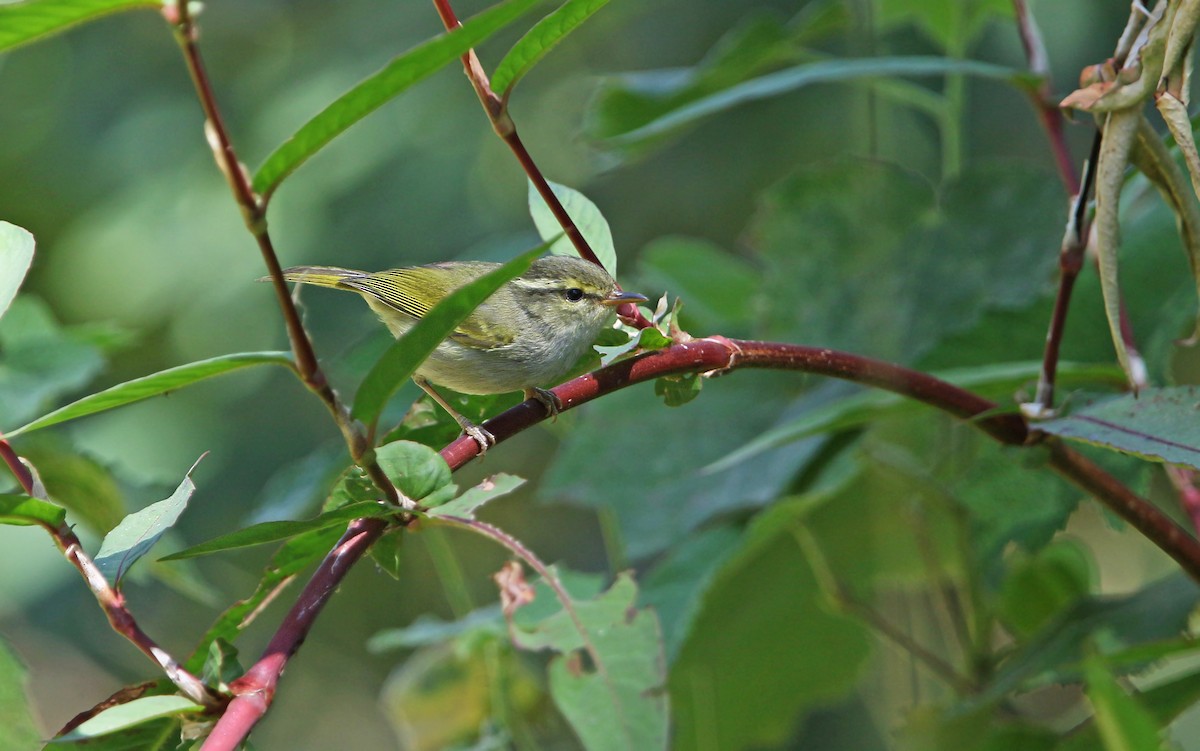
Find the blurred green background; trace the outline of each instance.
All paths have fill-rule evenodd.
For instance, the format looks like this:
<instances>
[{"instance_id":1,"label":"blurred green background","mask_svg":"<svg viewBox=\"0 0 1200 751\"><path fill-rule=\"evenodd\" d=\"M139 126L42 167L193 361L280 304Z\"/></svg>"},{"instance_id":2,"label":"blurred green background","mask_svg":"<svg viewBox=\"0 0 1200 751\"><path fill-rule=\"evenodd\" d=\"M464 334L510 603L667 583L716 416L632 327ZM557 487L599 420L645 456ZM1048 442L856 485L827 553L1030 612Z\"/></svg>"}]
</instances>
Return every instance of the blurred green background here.
<instances>
[{"instance_id":1,"label":"blurred green background","mask_svg":"<svg viewBox=\"0 0 1200 751\"><path fill-rule=\"evenodd\" d=\"M510 112L531 152L549 179L580 189L599 205L614 230L623 286L649 295L684 294L694 333L722 333L837 346L936 368L1039 357L1066 200L1032 109L1022 94L999 82L971 79L966 83L961 182L947 189L939 131L927 117L855 84L819 85L724 112L636 159L625 160L586 135L599 79L610 74L695 66L731 31L759 19L792 20L806 3L712 0L612 1L520 84ZM60 389L71 396L173 365L229 352L284 348L283 329L255 246L205 145L201 113L169 29L154 12L117 15L0 57L0 216L35 233L39 251L24 290L66 326L85 325L107 354ZM696 402L669 412L643 386L499 446L455 480L463 487L497 470L539 479L559 451L546 483L488 510L487 518L520 537L545 560L588 573L649 566L717 518L736 526L787 489L813 447L768 456L773 485L731 475L716 489L696 471L768 425L814 382L790 376L744 372L709 384ZM326 264L369 269L455 258L498 259L536 243L522 170L490 128L461 70L451 65L355 126L288 180L273 198L268 219L283 265ZM166 496L199 455L209 452L195 476L199 489L178 530L188 544L254 521L311 514L340 441L321 405L284 371L245 371L33 437L17 448L52 455L65 443L110 470L117 484L91 490L122 493L131 509ZM251 168L325 104L398 53L441 31L428 2L214 1L200 15L202 49L235 145ZM396 743L376 697L400 656L365 654L364 639L427 613L452 614L420 536L405 542L402 585L364 563L339 591L283 681L278 705L254 736L258 748L390 748ZM45 538L27 529L0 527L0 572L37 571L36 577L0 574L0 628L31 667L33 693L47 732L123 685L151 675L145 659L109 630L94 602ZM197 569L210 590L207 604L147 578L129 586L130 607L165 647L185 655L216 612L213 606L249 593L268 551L255 550L204 560ZM879 655L864 665L875 680L780 729L779 748L877 748L891 735L879 696L911 683L910 672ZM1070 91L1081 67L1108 57L1130 6L1116 0L1032 2L1050 53L1057 92ZM939 4L846 0L842 26L807 43L805 55L941 54L928 32L903 11ZM303 302L318 351L345 396L388 340L367 309L353 298L307 291ZM886 167L878 205L859 197L863 228L906 197L892 228L929 241L930 253L901 243L861 257L836 216L823 236L821 207L857 190L838 158ZM1187 288L1187 273L1164 214L1133 205L1147 250L1132 279L1177 280L1132 297L1135 321L1158 321L1161 301ZM1107 591L1129 589L1167 567L1146 542L1110 530L1093 507L1071 521L1110 542L1098 576ZM706 308L704 274L687 300L687 260L697 243L733 258L730 275L748 283L745 298ZM1069 355L1087 360L1112 359L1095 291L1084 288L1070 331ZM1008 278L1026 278L1020 291L980 302L938 297L948 287L981 298L998 271L967 265L989 243L1022 249ZM485 542L450 536L476 604L495 598L490 575L506 556ZM989 19L965 50L969 57L1024 68L1012 20ZM1015 195L994 195L999 207L965 206L953 227L933 219L993 186L988 170L1008 170ZM297 590L291 589L242 640L243 658L251 661ZM13 392L10 372L3 427L9 429L53 405ZM518 23L479 49L486 66L493 65L524 28ZM1092 126L1084 121L1067 127L1076 160L1086 154ZM935 320L898 317L892 302L933 305ZM407 386L396 399L398 415L418 393ZM455 8L463 18L486 6L462 1ZM629 478L608 486L593 481L624 470ZM605 493L627 499L605 512ZM1162 343L1180 333L1164 325Z\"/></svg>"}]
</instances>

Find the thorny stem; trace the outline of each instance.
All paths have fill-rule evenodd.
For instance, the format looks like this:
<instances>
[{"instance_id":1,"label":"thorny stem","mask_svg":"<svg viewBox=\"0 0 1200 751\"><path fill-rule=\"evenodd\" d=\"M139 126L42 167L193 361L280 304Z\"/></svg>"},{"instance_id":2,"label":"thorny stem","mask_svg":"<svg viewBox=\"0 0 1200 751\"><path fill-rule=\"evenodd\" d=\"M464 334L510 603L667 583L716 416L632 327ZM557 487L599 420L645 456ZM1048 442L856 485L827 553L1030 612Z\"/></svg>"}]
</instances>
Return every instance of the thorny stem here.
<instances>
[{"instance_id":1,"label":"thorny stem","mask_svg":"<svg viewBox=\"0 0 1200 751\"><path fill-rule=\"evenodd\" d=\"M473 49L462 55L464 72L473 87L496 134L508 145L532 183L553 214L580 257L598 265L603 265L553 190L521 140L507 108L507 92L502 96L493 90L488 76ZM445 28L450 31L462 25L448 0L434 0L434 5ZM634 303L625 303L618 308L618 315L631 324L643 329L651 325Z\"/></svg>"},{"instance_id":2,"label":"thorny stem","mask_svg":"<svg viewBox=\"0 0 1200 751\"><path fill-rule=\"evenodd\" d=\"M78 570L104 612L112 628L160 666L169 680L188 698L209 709L218 709L225 700L209 689L202 681L187 670L143 631L126 605L123 595L111 585L84 550L82 544L69 525L63 523L58 525L42 524L66 559ZM6 440L0 434L0 455L27 495L47 500L34 473L21 459Z\"/></svg>"},{"instance_id":3,"label":"thorny stem","mask_svg":"<svg viewBox=\"0 0 1200 751\"><path fill-rule=\"evenodd\" d=\"M343 435L354 461L360 465L393 504L402 504L406 501L374 460L364 430L351 419L349 412L333 390L320 365L311 341L289 292L268 229L265 203L254 191L248 174L238 159L222 117L196 41L196 27L185 0L165 5L163 13L173 29L206 119L205 131L218 166L226 178L248 229L256 241L265 264L285 323L300 379L326 406Z\"/></svg>"}]
</instances>

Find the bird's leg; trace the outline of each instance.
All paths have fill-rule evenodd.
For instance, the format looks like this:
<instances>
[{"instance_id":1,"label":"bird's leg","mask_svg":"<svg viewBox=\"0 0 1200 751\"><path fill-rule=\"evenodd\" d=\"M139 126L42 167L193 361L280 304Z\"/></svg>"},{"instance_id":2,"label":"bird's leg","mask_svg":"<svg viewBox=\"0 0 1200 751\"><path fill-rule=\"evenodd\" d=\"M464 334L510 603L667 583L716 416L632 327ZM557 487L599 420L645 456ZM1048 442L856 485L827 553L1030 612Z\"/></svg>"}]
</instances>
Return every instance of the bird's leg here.
<instances>
[{"instance_id":1,"label":"bird's leg","mask_svg":"<svg viewBox=\"0 0 1200 751\"><path fill-rule=\"evenodd\" d=\"M496 443L495 437L485 429L475 424L459 413L439 394L435 391L429 381L422 377L414 375L412 380L449 414L453 417L460 426L465 434L474 439L479 446L481 457L492 446Z\"/></svg>"},{"instance_id":2,"label":"bird's leg","mask_svg":"<svg viewBox=\"0 0 1200 751\"><path fill-rule=\"evenodd\" d=\"M561 399L551 391L537 387L525 388L524 393L526 400L533 399L541 403L546 409L549 417L556 420L558 414L562 411L563 407Z\"/></svg>"}]
</instances>

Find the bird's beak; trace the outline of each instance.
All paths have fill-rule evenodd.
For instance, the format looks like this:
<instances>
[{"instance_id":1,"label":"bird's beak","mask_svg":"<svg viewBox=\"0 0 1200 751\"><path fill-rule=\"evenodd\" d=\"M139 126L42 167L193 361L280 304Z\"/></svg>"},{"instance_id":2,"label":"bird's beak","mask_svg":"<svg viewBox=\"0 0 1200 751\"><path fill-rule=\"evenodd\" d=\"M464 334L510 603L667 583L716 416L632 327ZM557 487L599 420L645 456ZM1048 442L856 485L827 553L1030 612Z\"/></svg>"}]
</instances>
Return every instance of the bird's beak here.
<instances>
[{"instance_id":1,"label":"bird's beak","mask_svg":"<svg viewBox=\"0 0 1200 751\"><path fill-rule=\"evenodd\" d=\"M648 298L641 294L617 290L610 294L608 297L601 301L602 304L614 307L629 303L647 302Z\"/></svg>"}]
</instances>

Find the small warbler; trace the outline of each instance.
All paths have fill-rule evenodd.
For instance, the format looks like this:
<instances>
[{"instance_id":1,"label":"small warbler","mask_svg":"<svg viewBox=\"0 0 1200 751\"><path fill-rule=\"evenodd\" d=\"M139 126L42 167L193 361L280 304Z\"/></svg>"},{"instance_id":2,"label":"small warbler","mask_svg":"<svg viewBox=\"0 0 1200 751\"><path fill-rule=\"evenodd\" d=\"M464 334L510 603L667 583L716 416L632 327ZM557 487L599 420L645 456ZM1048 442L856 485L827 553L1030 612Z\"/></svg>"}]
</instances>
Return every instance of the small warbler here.
<instances>
[{"instance_id":1,"label":"small warbler","mask_svg":"<svg viewBox=\"0 0 1200 751\"><path fill-rule=\"evenodd\" d=\"M416 371L412 379L452 416L479 445L481 453L496 442L493 435L458 413L432 388L430 381L467 394L493 394L520 390L544 404L552 416L563 406L556 396L540 386L552 385L582 357L619 304L647 301L642 295L621 291L611 276L600 266L576 257L548 256L535 260L525 273L508 282L472 312L436 349ZM356 292L361 295L397 339L450 292L500 266L496 263L476 261L449 262L386 270L372 273L332 267L295 267L284 270L285 280Z\"/></svg>"}]
</instances>

